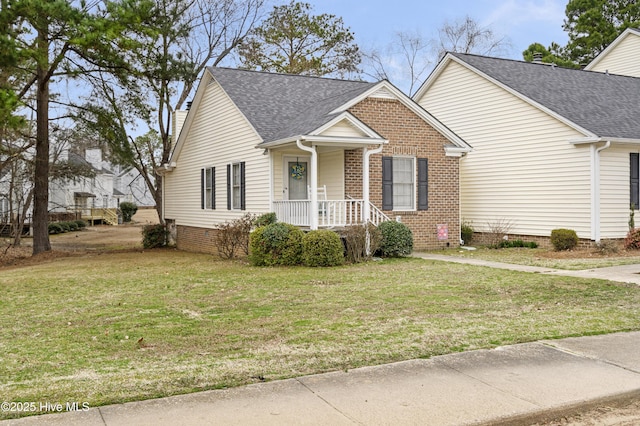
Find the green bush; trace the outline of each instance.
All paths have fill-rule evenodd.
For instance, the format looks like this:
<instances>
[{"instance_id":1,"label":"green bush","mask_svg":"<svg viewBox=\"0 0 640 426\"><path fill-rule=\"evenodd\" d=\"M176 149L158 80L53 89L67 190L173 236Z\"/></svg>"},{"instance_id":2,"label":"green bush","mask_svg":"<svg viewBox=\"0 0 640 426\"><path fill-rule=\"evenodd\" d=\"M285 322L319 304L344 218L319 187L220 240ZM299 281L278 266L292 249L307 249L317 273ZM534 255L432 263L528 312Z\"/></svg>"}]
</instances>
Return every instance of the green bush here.
<instances>
[{"instance_id":1,"label":"green bush","mask_svg":"<svg viewBox=\"0 0 640 426\"><path fill-rule=\"evenodd\" d=\"M303 263L305 266L318 267L337 266L343 264L344 260L344 251L342 242L337 233L327 230L314 230L305 234L302 240L303 246Z\"/></svg>"},{"instance_id":2,"label":"green bush","mask_svg":"<svg viewBox=\"0 0 640 426\"><path fill-rule=\"evenodd\" d=\"M168 242L169 232L163 224L145 225L142 230L143 238L143 248L148 249L162 247L166 246Z\"/></svg>"},{"instance_id":3,"label":"green bush","mask_svg":"<svg viewBox=\"0 0 640 426\"><path fill-rule=\"evenodd\" d=\"M64 228L59 224L61 223L50 223L48 226L48 233L51 234L58 234L63 233L65 232Z\"/></svg>"},{"instance_id":4,"label":"green bush","mask_svg":"<svg viewBox=\"0 0 640 426\"><path fill-rule=\"evenodd\" d=\"M253 225L256 227L264 227L266 226L277 222L277 218L275 213L273 212L269 212L271 213L266 213L259 216L254 220Z\"/></svg>"},{"instance_id":5,"label":"green bush","mask_svg":"<svg viewBox=\"0 0 640 426\"><path fill-rule=\"evenodd\" d=\"M250 250L249 259L252 265L259 266L288 265L289 266L302 264L302 246L303 232L295 226L289 224L277 222L264 227L260 227L253 231L250 236Z\"/></svg>"},{"instance_id":6,"label":"green bush","mask_svg":"<svg viewBox=\"0 0 640 426\"><path fill-rule=\"evenodd\" d=\"M413 238L411 230L407 226L402 223L394 221L387 221L381 223L378 227L381 233L382 237L381 247L380 250L383 257L400 257L410 255L413 249Z\"/></svg>"},{"instance_id":7,"label":"green bush","mask_svg":"<svg viewBox=\"0 0 640 426\"><path fill-rule=\"evenodd\" d=\"M624 241L624 248L628 250L636 250L640 249L640 228L635 228L628 231L627 235Z\"/></svg>"},{"instance_id":8,"label":"green bush","mask_svg":"<svg viewBox=\"0 0 640 426\"><path fill-rule=\"evenodd\" d=\"M71 231L71 227L69 222L64 222L58 222L59 226L63 229L63 232L69 232Z\"/></svg>"},{"instance_id":9,"label":"green bush","mask_svg":"<svg viewBox=\"0 0 640 426\"><path fill-rule=\"evenodd\" d=\"M467 222L466 220L463 220L461 224L461 239L463 240L463 244L468 245L471 243L473 237L474 231L471 222Z\"/></svg>"},{"instance_id":10,"label":"green bush","mask_svg":"<svg viewBox=\"0 0 640 426\"><path fill-rule=\"evenodd\" d=\"M553 246L556 251L570 250L576 247L579 241L576 233L574 230L566 229L556 229L552 230L550 239Z\"/></svg>"},{"instance_id":11,"label":"green bush","mask_svg":"<svg viewBox=\"0 0 640 426\"><path fill-rule=\"evenodd\" d=\"M79 230L83 229L87 227L87 222L83 220L76 220L75 222Z\"/></svg>"},{"instance_id":12,"label":"green bush","mask_svg":"<svg viewBox=\"0 0 640 426\"><path fill-rule=\"evenodd\" d=\"M519 240L503 240L498 246L498 248L537 248L538 244L535 242L525 242L522 240L517 239Z\"/></svg>"},{"instance_id":13,"label":"green bush","mask_svg":"<svg viewBox=\"0 0 640 426\"><path fill-rule=\"evenodd\" d=\"M79 227L78 228L78 224L74 221L68 221L70 222L66 222L71 232L72 231L77 231Z\"/></svg>"},{"instance_id":14,"label":"green bush","mask_svg":"<svg viewBox=\"0 0 640 426\"><path fill-rule=\"evenodd\" d=\"M123 221L125 223L130 222L133 216L137 211L138 210L138 206L134 203L128 202L123 202L121 203L120 203L119 207L122 213Z\"/></svg>"}]
</instances>

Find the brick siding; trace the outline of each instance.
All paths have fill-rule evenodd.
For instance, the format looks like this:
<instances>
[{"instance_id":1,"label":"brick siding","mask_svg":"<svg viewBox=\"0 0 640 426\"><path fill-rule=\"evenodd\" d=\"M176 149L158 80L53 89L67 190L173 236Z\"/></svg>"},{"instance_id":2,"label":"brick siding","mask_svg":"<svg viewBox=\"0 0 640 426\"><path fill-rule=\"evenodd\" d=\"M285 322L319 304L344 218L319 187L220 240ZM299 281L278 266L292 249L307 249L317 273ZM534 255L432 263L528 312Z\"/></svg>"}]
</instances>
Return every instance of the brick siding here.
<instances>
[{"instance_id":1,"label":"brick siding","mask_svg":"<svg viewBox=\"0 0 640 426\"><path fill-rule=\"evenodd\" d=\"M215 242L216 229L210 229L177 225L176 228L176 247L180 250L191 252L208 253L218 255L217 246Z\"/></svg>"},{"instance_id":2,"label":"brick siding","mask_svg":"<svg viewBox=\"0 0 640 426\"><path fill-rule=\"evenodd\" d=\"M428 211L383 211L392 219L398 218L411 229L414 237L414 249L419 250L459 246L460 231L459 208L459 157L446 157L444 146L452 144L435 129L397 100L374 98L368 98L349 109L351 113L390 142L383 149L382 154L372 155L370 159L370 201L380 209L382 205L382 157L402 155L428 159ZM357 199L362 197L362 149L345 151L345 194ZM437 240L437 227L440 223L448 225L448 239L444 241Z\"/></svg>"}]
</instances>

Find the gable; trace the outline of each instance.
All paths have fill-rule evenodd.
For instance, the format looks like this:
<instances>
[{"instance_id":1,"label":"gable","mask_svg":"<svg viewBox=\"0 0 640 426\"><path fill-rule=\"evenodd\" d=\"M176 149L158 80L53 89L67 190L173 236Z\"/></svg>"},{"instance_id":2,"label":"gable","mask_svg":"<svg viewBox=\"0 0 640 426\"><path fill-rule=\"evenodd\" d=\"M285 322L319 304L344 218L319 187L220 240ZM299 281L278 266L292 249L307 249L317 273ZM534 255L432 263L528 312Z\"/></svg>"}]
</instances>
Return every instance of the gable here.
<instances>
[{"instance_id":1,"label":"gable","mask_svg":"<svg viewBox=\"0 0 640 426\"><path fill-rule=\"evenodd\" d=\"M640 77L640 30L634 29L627 29L606 49L584 68L586 70L637 77Z\"/></svg>"},{"instance_id":2,"label":"gable","mask_svg":"<svg viewBox=\"0 0 640 426\"><path fill-rule=\"evenodd\" d=\"M361 127L356 125L353 121L346 118L343 118L336 123L323 130L318 133L318 135L323 136L341 137L350 138L364 138L371 137L371 132L367 133Z\"/></svg>"}]
</instances>

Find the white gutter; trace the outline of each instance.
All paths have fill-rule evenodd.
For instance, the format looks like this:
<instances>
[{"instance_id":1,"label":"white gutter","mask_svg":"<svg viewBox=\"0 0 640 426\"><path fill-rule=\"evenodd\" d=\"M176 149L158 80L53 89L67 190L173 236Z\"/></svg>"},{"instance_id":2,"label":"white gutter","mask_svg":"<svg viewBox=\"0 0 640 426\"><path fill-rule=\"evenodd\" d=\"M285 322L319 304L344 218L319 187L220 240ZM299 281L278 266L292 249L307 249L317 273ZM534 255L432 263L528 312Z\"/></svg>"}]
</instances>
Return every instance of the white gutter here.
<instances>
[{"instance_id":1,"label":"white gutter","mask_svg":"<svg viewBox=\"0 0 640 426\"><path fill-rule=\"evenodd\" d=\"M363 164L362 166L363 170L362 174L363 178L363 183L362 187L364 204L363 209L364 221L365 225L370 219L369 192L369 172L370 156L372 155L381 153L383 149L383 143L379 147L372 150L370 150L366 147L364 147L363 154Z\"/></svg>"},{"instance_id":2,"label":"white gutter","mask_svg":"<svg viewBox=\"0 0 640 426\"><path fill-rule=\"evenodd\" d=\"M611 141L606 141L605 145L598 147L594 144L591 145L591 220L591 239L597 243L600 242L600 152L610 147L611 145Z\"/></svg>"},{"instance_id":3,"label":"white gutter","mask_svg":"<svg viewBox=\"0 0 640 426\"><path fill-rule=\"evenodd\" d=\"M311 203L310 212L310 230L318 230L318 213L317 190L317 169L318 163L317 152L314 146L308 147L302 144L302 139L297 139L296 144L298 148L311 154L310 163L310 169L309 173L310 177L310 183L309 185L311 190L310 199Z\"/></svg>"}]
</instances>

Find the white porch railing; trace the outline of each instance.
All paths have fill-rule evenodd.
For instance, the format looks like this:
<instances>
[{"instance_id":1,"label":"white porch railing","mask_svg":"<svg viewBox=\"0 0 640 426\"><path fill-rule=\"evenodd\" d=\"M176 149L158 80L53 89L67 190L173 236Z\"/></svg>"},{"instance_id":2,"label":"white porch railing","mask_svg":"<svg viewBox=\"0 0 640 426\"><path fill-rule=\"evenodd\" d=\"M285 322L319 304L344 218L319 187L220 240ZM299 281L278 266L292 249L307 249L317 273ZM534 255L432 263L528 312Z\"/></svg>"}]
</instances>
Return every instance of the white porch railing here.
<instances>
[{"instance_id":1,"label":"white porch railing","mask_svg":"<svg viewBox=\"0 0 640 426\"><path fill-rule=\"evenodd\" d=\"M326 200L318 201L318 227L340 227L357 225L364 223L364 200ZM311 221L310 216L311 201L305 200L295 200L291 201L273 201L273 209L279 221L292 224L298 226L310 226ZM370 202L369 211L369 221L378 226L383 221L390 220L385 214L372 204Z\"/></svg>"}]
</instances>

